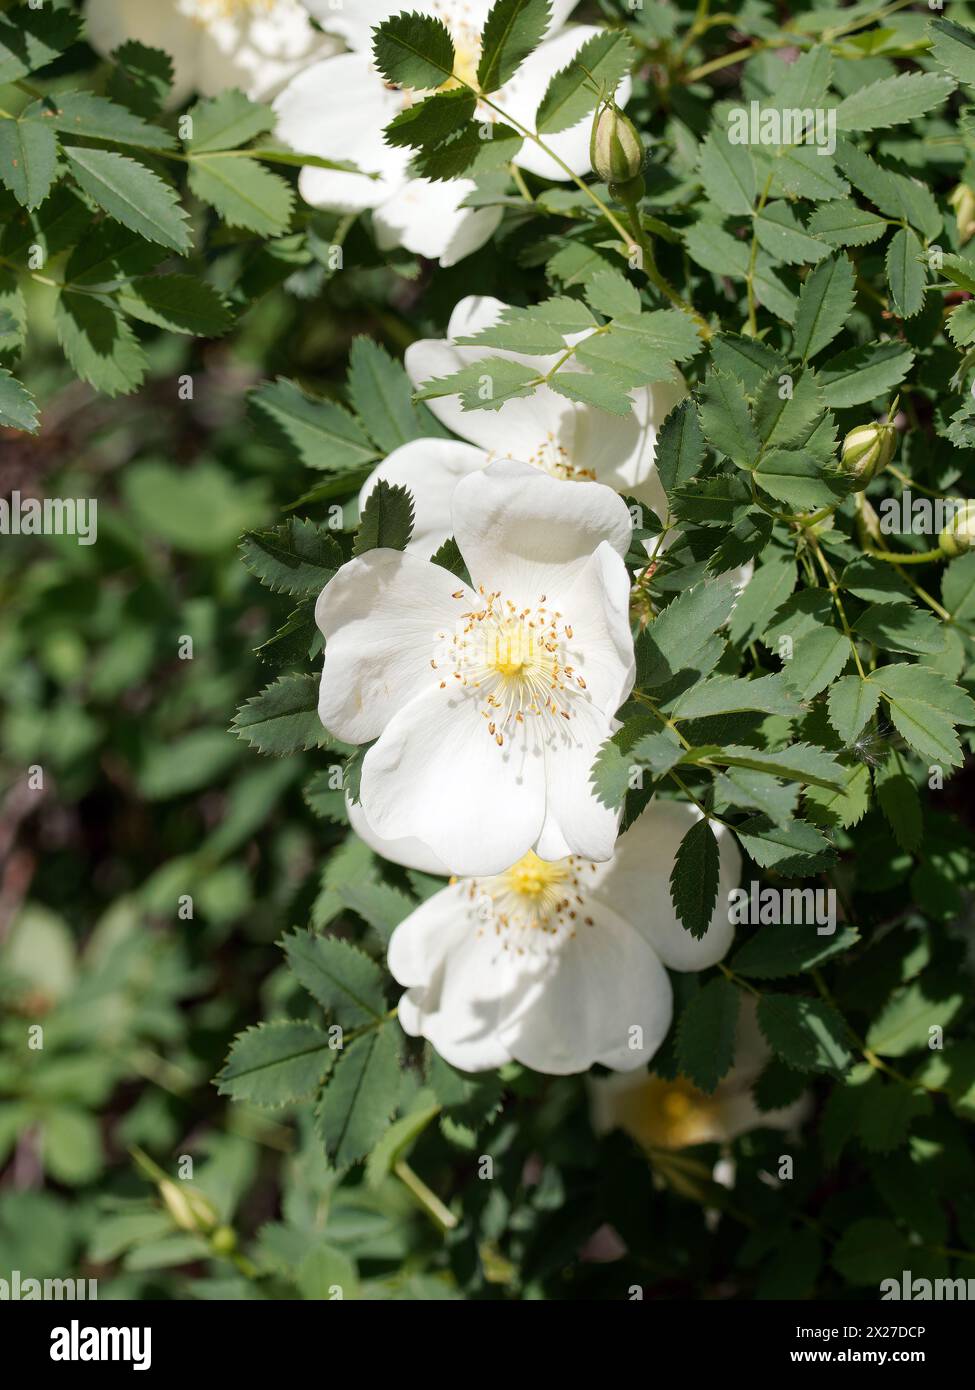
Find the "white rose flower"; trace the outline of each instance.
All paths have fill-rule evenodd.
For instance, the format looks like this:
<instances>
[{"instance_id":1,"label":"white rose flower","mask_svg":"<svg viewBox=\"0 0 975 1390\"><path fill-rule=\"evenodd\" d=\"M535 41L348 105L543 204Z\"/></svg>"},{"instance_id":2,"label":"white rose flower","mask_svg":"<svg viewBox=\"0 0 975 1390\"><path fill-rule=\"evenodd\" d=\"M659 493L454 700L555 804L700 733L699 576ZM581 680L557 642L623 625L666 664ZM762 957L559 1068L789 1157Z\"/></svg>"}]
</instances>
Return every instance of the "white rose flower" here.
<instances>
[{"instance_id":1,"label":"white rose flower","mask_svg":"<svg viewBox=\"0 0 975 1390\"><path fill-rule=\"evenodd\" d=\"M566 399L544 385L527 397L508 400L497 410L462 411L458 396L436 397L427 403L435 416L461 439L417 439L397 448L372 473L359 494L361 506L379 479L410 488L415 502L415 526L410 548L430 556L450 534L452 494L459 480L498 458L514 458L568 481L596 480L647 504L662 517L667 512L666 498L653 465L656 434L666 415L687 393L682 377L632 390L633 411L626 418ZM527 364L540 373L548 372L556 359L485 347L455 345L454 339L467 338L496 323L507 306L495 298L471 296L460 301L450 317L447 340L421 340L407 347L404 364L414 386L451 374L486 357L501 357ZM570 335L566 341L572 345L587 334Z\"/></svg>"},{"instance_id":2,"label":"white rose flower","mask_svg":"<svg viewBox=\"0 0 975 1390\"><path fill-rule=\"evenodd\" d=\"M666 1036L672 1018L672 991L665 968L690 972L710 967L726 953L733 935L727 912L728 893L739 881L741 859L732 837L719 826L720 884L714 916L705 937L696 939L680 925L670 901L669 880L677 847L700 813L683 803L655 801L618 841L612 860L598 865L574 856L546 863L530 852L505 873L486 878L458 880L426 900L393 931L388 954L389 969L406 990L399 1003L399 1019L407 1034L426 1037L448 1063L470 1072L492 1069L513 1059L539 1072L563 1075L584 1071L597 1062L624 1073L644 1067ZM357 826L381 853L389 848L359 816Z\"/></svg>"},{"instance_id":3,"label":"white rose flower","mask_svg":"<svg viewBox=\"0 0 975 1390\"><path fill-rule=\"evenodd\" d=\"M296 149L324 158L352 161L363 173L357 174L305 166L298 181L301 194L310 205L348 213L372 209L377 241L384 250L398 245L448 267L487 243L502 218L498 207L471 209L460 206L476 186L468 179L432 182L409 175L412 151L386 145L382 132L392 119L421 95L389 87L373 62L373 28L404 9L441 19L452 35L456 57L455 71L468 80L475 77L480 54L480 38L492 0L442 0L404 5L398 0L361 0L341 10L333 10L328 0L306 0L307 7L326 29L343 37L351 51L308 66L277 98L278 134ZM585 25L562 27L578 0L555 0L548 34L511 80L490 97L506 114L533 130L535 113L550 80L599 29ZM548 145L576 175L588 172L588 134L591 121L588 117L566 131L545 138ZM521 167L553 181L567 179L566 170L527 139L513 161ZM475 118L486 123L499 119L492 109L479 105ZM623 81L615 99L622 105L630 95L629 79Z\"/></svg>"},{"instance_id":4,"label":"white rose flower","mask_svg":"<svg viewBox=\"0 0 975 1390\"><path fill-rule=\"evenodd\" d=\"M238 88L257 101L270 98L310 61L336 51L338 44L315 29L301 0L86 0L87 38L93 48L104 57L130 39L166 51L174 62L174 79L170 103L178 106L194 91L209 97L229 88Z\"/></svg>"},{"instance_id":5,"label":"white rose flower","mask_svg":"<svg viewBox=\"0 0 975 1390\"><path fill-rule=\"evenodd\" d=\"M376 743L364 754L359 795L368 821L386 839L414 836L457 873L500 873L532 848L545 860L576 854L596 861L610 857L620 816L597 800L588 780L598 746L618 727L614 714L630 693L634 678L633 643L628 614L630 584L623 560L632 530L623 500L598 483L568 486L525 464L500 460L463 480L454 492L452 530L475 587L428 560L389 549L375 549L343 565L318 598L315 617L326 641L319 705L320 720L342 741Z\"/></svg>"}]
</instances>

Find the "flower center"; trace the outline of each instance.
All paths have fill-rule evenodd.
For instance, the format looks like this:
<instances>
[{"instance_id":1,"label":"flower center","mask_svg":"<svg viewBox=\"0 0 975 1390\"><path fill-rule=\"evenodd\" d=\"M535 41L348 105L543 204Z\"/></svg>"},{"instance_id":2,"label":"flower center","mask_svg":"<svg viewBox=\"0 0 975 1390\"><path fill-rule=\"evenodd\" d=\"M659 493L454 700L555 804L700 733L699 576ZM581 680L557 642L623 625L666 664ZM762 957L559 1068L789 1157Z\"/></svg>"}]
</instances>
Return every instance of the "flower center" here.
<instances>
[{"instance_id":1,"label":"flower center","mask_svg":"<svg viewBox=\"0 0 975 1390\"><path fill-rule=\"evenodd\" d=\"M195 18L204 25L218 20L236 18L257 10L271 11L277 0L195 0Z\"/></svg>"},{"instance_id":2,"label":"flower center","mask_svg":"<svg viewBox=\"0 0 975 1390\"><path fill-rule=\"evenodd\" d=\"M649 1148L673 1149L704 1142L710 1135L718 1107L717 1102L694 1088L682 1078L672 1082L649 1076L638 1088L619 1096L617 1101L619 1122L642 1145Z\"/></svg>"},{"instance_id":3,"label":"flower center","mask_svg":"<svg viewBox=\"0 0 975 1390\"><path fill-rule=\"evenodd\" d=\"M481 932L489 930L501 939L502 949L513 949L520 954L547 950L561 940L573 937L579 927L593 927L593 918L586 913L584 892L581 880L585 873L597 871L594 864L571 857L557 861L545 861L529 850L518 862L504 873L482 880L468 880L467 892Z\"/></svg>"},{"instance_id":4,"label":"flower center","mask_svg":"<svg viewBox=\"0 0 975 1390\"><path fill-rule=\"evenodd\" d=\"M587 689L585 680L567 660L565 642L573 638L573 630L560 613L546 608L544 594L534 606L520 608L497 593L487 594L480 588L481 608L464 613L452 637L442 631L436 635L441 659L430 661L434 670L446 669L459 686L479 693L489 734L501 747L511 725L524 724L527 717L540 717L548 722L571 719L571 704ZM439 682L442 689L448 685L446 677ZM463 598L462 589L453 596Z\"/></svg>"},{"instance_id":5,"label":"flower center","mask_svg":"<svg viewBox=\"0 0 975 1390\"><path fill-rule=\"evenodd\" d=\"M564 447L556 442L553 436L549 435L528 457L527 462L554 477L564 481L596 481L596 475L593 470L578 467L571 463L567 452Z\"/></svg>"}]
</instances>

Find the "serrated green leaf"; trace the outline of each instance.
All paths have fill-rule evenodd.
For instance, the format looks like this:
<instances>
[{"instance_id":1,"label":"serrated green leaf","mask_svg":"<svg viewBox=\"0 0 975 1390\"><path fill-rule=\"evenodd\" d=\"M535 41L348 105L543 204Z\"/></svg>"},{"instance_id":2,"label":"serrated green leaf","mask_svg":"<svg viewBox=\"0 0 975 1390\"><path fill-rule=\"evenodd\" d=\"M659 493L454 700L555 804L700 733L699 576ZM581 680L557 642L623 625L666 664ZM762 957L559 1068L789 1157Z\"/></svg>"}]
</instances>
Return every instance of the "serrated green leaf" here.
<instances>
[{"instance_id":1,"label":"serrated green leaf","mask_svg":"<svg viewBox=\"0 0 975 1390\"><path fill-rule=\"evenodd\" d=\"M731 962L731 968L738 974L757 979L774 979L796 975L815 968L827 960L852 948L861 939L855 927L844 926L831 935L827 921L818 923L825 929L821 935L815 924L818 907L815 889L776 888L772 890L782 898L783 921L779 924L762 926L756 935L737 951Z\"/></svg>"},{"instance_id":2,"label":"serrated green leaf","mask_svg":"<svg viewBox=\"0 0 975 1390\"><path fill-rule=\"evenodd\" d=\"M928 1047L932 1027L946 1029L965 1005L964 990L949 984L937 984L923 977L894 992L870 1026L866 1039L867 1047L882 1057L900 1057L910 1052Z\"/></svg>"},{"instance_id":3,"label":"serrated green leaf","mask_svg":"<svg viewBox=\"0 0 975 1390\"><path fill-rule=\"evenodd\" d=\"M926 272L922 263L923 249L920 241L915 232L908 228L900 228L889 243L886 259L887 278L895 310L900 317L911 318L918 314L923 307L926 289Z\"/></svg>"},{"instance_id":4,"label":"serrated green leaf","mask_svg":"<svg viewBox=\"0 0 975 1390\"><path fill-rule=\"evenodd\" d=\"M490 93L507 83L515 74L529 54L535 50L545 33L550 19L549 0L496 0L487 17L481 39L481 53L477 73L477 85L482 93Z\"/></svg>"},{"instance_id":5,"label":"serrated green leaf","mask_svg":"<svg viewBox=\"0 0 975 1390\"><path fill-rule=\"evenodd\" d=\"M248 1029L236 1037L226 1063L216 1079L218 1092L239 1102L244 1101L270 1108L305 1099L314 1094L334 1063L338 1053L330 1047L328 1035L310 1023L290 1020L273 1020Z\"/></svg>"},{"instance_id":6,"label":"serrated green leaf","mask_svg":"<svg viewBox=\"0 0 975 1390\"><path fill-rule=\"evenodd\" d=\"M590 36L570 61L552 77L536 113L536 129L540 135L553 134L570 128L594 110L600 89L611 95L633 63L635 51L624 29L607 29Z\"/></svg>"},{"instance_id":7,"label":"serrated green leaf","mask_svg":"<svg viewBox=\"0 0 975 1390\"><path fill-rule=\"evenodd\" d=\"M852 349L828 360L819 370L819 379L826 403L832 409L841 409L867 403L879 396L885 396L906 377L914 361L914 351L900 341L867 345Z\"/></svg>"},{"instance_id":8,"label":"serrated green leaf","mask_svg":"<svg viewBox=\"0 0 975 1390\"><path fill-rule=\"evenodd\" d=\"M63 134L108 141L114 144L131 145L150 150L171 150L177 142L170 133L113 101L90 92L60 92L44 97L23 110L22 119L32 121Z\"/></svg>"},{"instance_id":9,"label":"serrated green leaf","mask_svg":"<svg viewBox=\"0 0 975 1390\"><path fill-rule=\"evenodd\" d=\"M800 293L795 325L794 350L803 361L815 356L841 331L852 309L854 301L854 274L852 264L846 256L840 255L823 262L809 274Z\"/></svg>"},{"instance_id":10,"label":"serrated green leaf","mask_svg":"<svg viewBox=\"0 0 975 1390\"><path fill-rule=\"evenodd\" d=\"M293 190L282 178L266 169L255 158L230 152L201 154L191 160L188 176L189 187L195 195L211 205L229 226L240 228L265 237L280 236L290 224L294 200Z\"/></svg>"},{"instance_id":11,"label":"serrated green leaf","mask_svg":"<svg viewBox=\"0 0 975 1390\"><path fill-rule=\"evenodd\" d=\"M736 378L712 368L701 391L699 411L703 433L711 444L741 467L751 468L761 452L761 442L750 413L743 386Z\"/></svg>"},{"instance_id":12,"label":"serrated green leaf","mask_svg":"<svg viewBox=\"0 0 975 1390\"><path fill-rule=\"evenodd\" d=\"M880 688L857 675L841 677L831 688L828 697L829 721L847 746L852 745L868 721L873 715L879 702Z\"/></svg>"},{"instance_id":13,"label":"serrated green leaf","mask_svg":"<svg viewBox=\"0 0 975 1390\"><path fill-rule=\"evenodd\" d=\"M0 119L0 179L21 205L31 209L39 207L50 191L55 174L57 159L57 141L52 129L38 122L22 119Z\"/></svg>"},{"instance_id":14,"label":"serrated green leaf","mask_svg":"<svg viewBox=\"0 0 975 1390\"><path fill-rule=\"evenodd\" d=\"M108 215L145 238L180 252L188 251L191 240L190 229L176 193L144 165L116 151L65 145L63 149L71 171L80 186Z\"/></svg>"},{"instance_id":15,"label":"serrated green leaf","mask_svg":"<svg viewBox=\"0 0 975 1390\"><path fill-rule=\"evenodd\" d=\"M707 819L700 819L685 834L677 851L670 879L671 898L675 911L683 926L697 939L703 938L709 928L717 899L719 872L719 852L716 838Z\"/></svg>"},{"instance_id":16,"label":"serrated green leaf","mask_svg":"<svg viewBox=\"0 0 975 1390\"><path fill-rule=\"evenodd\" d=\"M412 494L405 488L379 479L368 495L353 543L353 555L357 557L375 548L405 549L412 535L414 516Z\"/></svg>"},{"instance_id":17,"label":"serrated green leaf","mask_svg":"<svg viewBox=\"0 0 975 1390\"><path fill-rule=\"evenodd\" d=\"M777 1056L788 1066L803 1071L827 1071L838 1075L847 1069L852 1059L847 1043L847 1028L837 1011L822 1000L793 995L764 994L758 1003L758 1022L763 1034Z\"/></svg>"},{"instance_id":18,"label":"serrated green leaf","mask_svg":"<svg viewBox=\"0 0 975 1390\"><path fill-rule=\"evenodd\" d=\"M187 116L192 123L192 134L184 143L192 156L207 152L232 150L245 144L259 135L274 130L274 114L270 107L252 101L239 91L231 89L221 92L214 97L199 101L188 111Z\"/></svg>"},{"instance_id":19,"label":"serrated green leaf","mask_svg":"<svg viewBox=\"0 0 975 1390\"><path fill-rule=\"evenodd\" d=\"M0 427L20 430L33 434L39 429L39 418L36 404L32 395L9 371L0 366Z\"/></svg>"},{"instance_id":20,"label":"serrated green leaf","mask_svg":"<svg viewBox=\"0 0 975 1390\"><path fill-rule=\"evenodd\" d=\"M415 12L397 14L374 30L373 51L376 65L386 80L395 85L421 90L437 88L454 74L455 53L450 34L442 21L431 15Z\"/></svg>"},{"instance_id":21,"label":"serrated green leaf","mask_svg":"<svg viewBox=\"0 0 975 1390\"><path fill-rule=\"evenodd\" d=\"M317 1117L317 1126L330 1160L338 1169L363 1159L383 1136L396 1104L400 1077L395 1031L389 1024L373 1029L355 1040L343 1051L325 1092Z\"/></svg>"},{"instance_id":22,"label":"serrated green leaf","mask_svg":"<svg viewBox=\"0 0 975 1390\"><path fill-rule=\"evenodd\" d=\"M232 731L260 752L280 756L287 756L297 751L327 745L330 741L318 717L318 680L310 675L284 675L246 702L237 712L231 726Z\"/></svg>"},{"instance_id":23,"label":"serrated green leaf","mask_svg":"<svg viewBox=\"0 0 975 1390\"><path fill-rule=\"evenodd\" d=\"M116 301L120 309L134 318L172 331L200 337L218 337L227 332L232 324L231 314L218 292L208 283L190 275L137 276L116 294Z\"/></svg>"},{"instance_id":24,"label":"serrated green leaf","mask_svg":"<svg viewBox=\"0 0 975 1390\"><path fill-rule=\"evenodd\" d=\"M677 1030L677 1063L680 1070L699 1090L712 1093L734 1064L739 1007L739 989L727 980L720 977L710 981L693 997L682 1013Z\"/></svg>"},{"instance_id":25,"label":"serrated green leaf","mask_svg":"<svg viewBox=\"0 0 975 1390\"><path fill-rule=\"evenodd\" d=\"M909 745L922 755L953 766L962 763L961 748L953 726L958 723L975 724L975 705L967 694L938 672L922 666L902 663L880 668L869 679L876 682L888 704L892 721Z\"/></svg>"},{"instance_id":26,"label":"serrated green leaf","mask_svg":"<svg viewBox=\"0 0 975 1390\"><path fill-rule=\"evenodd\" d=\"M14 10L0 14L0 84L12 83L46 66L79 38L82 25L82 16L72 11L49 4L36 9L20 3Z\"/></svg>"},{"instance_id":27,"label":"serrated green leaf","mask_svg":"<svg viewBox=\"0 0 975 1390\"><path fill-rule=\"evenodd\" d=\"M711 200L728 215L751 215L757 194L757 185L753 159L746 144L733 144L724 130L719 128L711 131L702 144L699 167L701 182Z\"/></svg>"},{"instance_id":28,"label":"serrated green leaf","mask_svg":"<svg viewBox=\"0 0 975 1390\"><path fill-rule=\"evenodd\" d=\"M841 102L836 111L837 129L845 131L866 131L893 126L916 118L942 104L955 88L954 82L939 73L901 73L862 86Z\"/></svg>"},{"instance_id":29,"label":"serrated green leaf","mask_svg":"<svg viewBox=\"0 0 975 1390\"><path fill-rule=\"evenodd\" d=\"M284 593L297 597L315 597L334 575L342 562L342 553L333 535L317 523L307 519L292 517L272 529L244 534L240 545L244 565L274 593Z\"/></svg>"},{"instance_id":30,"label":"serrated green leaf","mask_svg":"<svg viewBox=\"0 0 975 1390\"><path fill-rule=\"evenodd\" d=\"M55 323L59 341L69 362L80 377L110 396L132 392L141 384L147 369L146 357L132 330L110 302L94 296L65 289L61 293L55 311Z\"/></svg>"},{"instance_id":31,"label":"serrated green leaf","mask_svg":"<svg viewBox=\"0 0 975 1390\"><path fill-rule=\"evenodd\" d=\"M338 937L321 935L309 930L297 930L283 939L283 947L289 967L301 986L345 1027L382 1020L387 1010L382 984L382 973L376 962L350 942Z\"/></svg>"},{"instance_id":32,"label":"serrated green leaf","mask_svg":"<svg viewBox=\"0 0 975 1390\"><path fill-rule=\"evenodd\" d=\"M252 391L249 398L250 411L280 447L294 447L303 463L318 470L337 473L360 469L376 460L379 454L357 420L336 402L312 398L293 382L280 378L272 383L266 383Z\"/></svg>"}]
</instances>

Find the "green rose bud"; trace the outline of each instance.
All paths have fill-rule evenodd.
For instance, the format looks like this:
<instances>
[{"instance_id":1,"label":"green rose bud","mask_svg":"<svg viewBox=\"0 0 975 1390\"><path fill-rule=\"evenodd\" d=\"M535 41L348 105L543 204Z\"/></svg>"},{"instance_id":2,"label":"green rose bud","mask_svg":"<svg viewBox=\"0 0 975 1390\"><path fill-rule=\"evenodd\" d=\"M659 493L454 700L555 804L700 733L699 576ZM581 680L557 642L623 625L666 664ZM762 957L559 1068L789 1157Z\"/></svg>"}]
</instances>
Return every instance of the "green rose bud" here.
<instances>
[{"instance_id":1,"label":"green rose bud","mask_svg":"<svg viewBox=\"0 0 975 1390\"><path fill-rule=\"evenodd\" d=\"M600 179L610 184L626 184L640 176L643 163L643 145L632 122L619 110L611 106L604 106L597 114L592 127L590 146L590 161L593 169Z\"/></svg>"},{"instance_id":2,"label":"green rose bud","mask_svg":"<svg viewBox=\"0 0 975 1390\"><path fill-rule=\"evenodd\" d=\"M214 1207L202 1193L167 1179L163 1179L159 1184L159 1191L165 1205L179 1229L190 1232L209 1232L217 1226L218 1216Z\"/></svg>"},{"instance_id":3,"label":"green rose bud","mask_svg":"<svg viewBox=\"0 0 975 1390\"><path fill-rule=\"evenodd\" d=\"M855 427L845 437L841 452L841 460L844 470L855 478L855 491L863 490L891 461L896 450L897 436L895 427L890 423L872 423Z\"/></svg>"},{"instance_id":4,"label":"green rose bud","mask_svg":"<svg viewBox=\"0 0 975 1390\"><path fill-rule=\"evenodd\" d=\"M975 501L969 499L963 502L952 519L940 534L939 547L948 557L954 557L968 551L975 543Z\"/></svg>"}]
</instances>

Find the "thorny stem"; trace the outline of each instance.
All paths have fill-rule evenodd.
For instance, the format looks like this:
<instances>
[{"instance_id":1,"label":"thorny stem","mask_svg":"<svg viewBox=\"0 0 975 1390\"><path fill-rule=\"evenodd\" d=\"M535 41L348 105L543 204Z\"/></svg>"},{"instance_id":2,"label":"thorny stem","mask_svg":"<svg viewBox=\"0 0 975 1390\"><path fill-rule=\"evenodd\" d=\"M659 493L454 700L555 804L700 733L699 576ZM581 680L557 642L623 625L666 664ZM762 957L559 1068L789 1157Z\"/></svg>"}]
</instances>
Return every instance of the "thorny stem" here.
<instances>
[{"instance_id":1,"label":"thorny stem","mask_svg":"<svg viewBox=\"0 0 975 1390\"><path fill-rule=\"evenodd\" d=\"M855 639L847 618L834 573L826 558L818 541L810 534L807 539L810 548L825 577L845 635L849 642L856 666L861 679L867 679L861 661Z\"/></svg>"}]
</instances>

